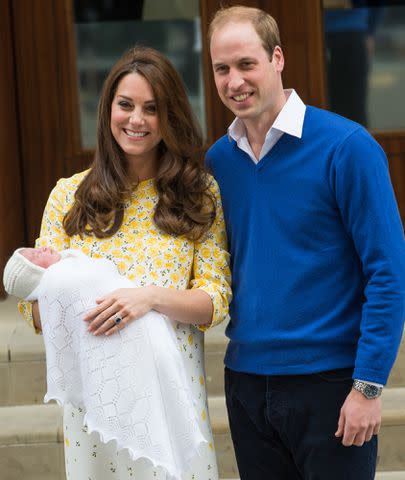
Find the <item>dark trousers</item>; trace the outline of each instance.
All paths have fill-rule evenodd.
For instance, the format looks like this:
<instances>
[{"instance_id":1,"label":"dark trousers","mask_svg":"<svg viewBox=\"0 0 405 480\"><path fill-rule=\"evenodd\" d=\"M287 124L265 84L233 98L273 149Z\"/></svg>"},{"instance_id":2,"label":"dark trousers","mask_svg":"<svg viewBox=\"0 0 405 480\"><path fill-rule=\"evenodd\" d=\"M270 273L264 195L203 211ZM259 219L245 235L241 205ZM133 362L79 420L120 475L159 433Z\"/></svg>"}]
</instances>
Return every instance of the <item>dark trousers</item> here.
<instances>
[{"instance_id":1,"label":"dark trousers","mask_svg":"<svg viewBox=\"0 0 405 480\"><path fill-rule=\"evenodd\" d=\"M351 388L352 382L352 369L344 369L309 375L271 376L247 374L233 371L225 368L225 387L229 421L241 480L374 480L377 452L377 437L375 436L361 447L344 447L341 443L341 439L335 437L340 409Z\"/></svg>"}]
</instances>

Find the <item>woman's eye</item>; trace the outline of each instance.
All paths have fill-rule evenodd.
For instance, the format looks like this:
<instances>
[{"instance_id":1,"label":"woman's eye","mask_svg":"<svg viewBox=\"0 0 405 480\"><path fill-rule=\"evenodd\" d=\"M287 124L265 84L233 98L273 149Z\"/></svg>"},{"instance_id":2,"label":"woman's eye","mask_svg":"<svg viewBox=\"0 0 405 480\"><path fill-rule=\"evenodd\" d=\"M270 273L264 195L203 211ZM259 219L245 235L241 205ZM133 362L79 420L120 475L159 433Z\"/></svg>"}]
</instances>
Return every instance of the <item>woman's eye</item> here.
<instances>
[{"instance_id":1,"label":"woman's eye","mask_svg":"<svg viewBox=\"0 0 405 480\"><path fill-rule=\"evenodd\" d=\"M156 113L156 106L154 105L149 105L145 107L146 112L151 113Z\"/></svg>"},{"instance_id":2,"label":"woman's eye","mask_svg":"<svg viewBox=\"0 0 405 480\"><path fill-rule=\"evenodd\" d=\"M123 108L126 109L130 108L131 106L128 102L124 101L120 101L119 103L118 101L118 105Z\"/></svg>"}]
</instances>

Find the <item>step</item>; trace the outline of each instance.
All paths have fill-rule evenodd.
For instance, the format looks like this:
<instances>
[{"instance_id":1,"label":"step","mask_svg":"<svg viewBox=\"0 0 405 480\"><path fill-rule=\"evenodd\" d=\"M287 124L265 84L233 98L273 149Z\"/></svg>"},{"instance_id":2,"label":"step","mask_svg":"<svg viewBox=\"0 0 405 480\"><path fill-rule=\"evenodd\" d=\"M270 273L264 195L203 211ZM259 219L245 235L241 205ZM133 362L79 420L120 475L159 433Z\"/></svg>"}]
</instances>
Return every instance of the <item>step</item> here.
<instances>
[{"instance_id":1,"label":"step","mask_svg":"<svg viewBox=\"0 0 405 480\"><path fill-rule=\"evenodd\" d=\"M376 477L375 475L375 480L405 480L405 471L397 471L395 472L377 472ZM241 480L238 478L239 479L234 478L236 479L232 479L233 480ZM220 479L223 480L231 480L231 479Z\"/></svg>"},{"instance_id":2,"label":"step","mask_svg":"<svg viewBox=\"0 0 405 480\"><path fill-rule=\"evenodd\" d=\"M387 387L405 387L405 335L400 345L397 358L392 370L390 376L388 380Z\"/></svg>"},{"instance_id":3,"label":"step","mask_svg":"<svg viewBox=\"0 0 405 480\"><path fill-rule=\"evenodd\" d=\"M208 400L210 417L212 429L214 436L214 441L217 458L219 473L220 477L235 478L239 476L235 455L230 433L228 420L225 403L225 398L222 396L213 397L209 396Z\"/></svg>"},{"instance_id":4,"label":"step","mask_svg":"<svg viewBox=\"0 0 405 480\"><path fill-rule=\"evenodd\" d=\"M386 472L377 472L376 477L375 475L375 480L405 480L405 471L388 471Z\"/></svg>"},{"instance_id":5,"label":"step","mask_svg":"<svg viewBox=\"0 0 405 480\"><path fill-rule=\"evenodd\" d=\"M16 301L12 296L4 301L0 301L0 406L9 405L22 405L42 402L46 387L45 364L45 355L42 336L34 334L32 330L20 316L17 310ZM228 340L225 335L225 322L207 331L205 343L205 361L208 395L218 396L223 395L224 390L223 369L223 358ZM393 369L388 383L388 387L405 387L405 338L401 345L398 357Z\"/></svg>"},{"instance_id":6,"label":"step","mask_svg":"<svg viewBox=\"0 0 405 480\"><path fill-rule=\"evenodd\" d=\"M45 353L42 336L36 335L28 324L22 319L17 311L17 305L12 296L6 301L0 302L0 406L42 403L46 388ZM207 339L205 345L206 353L205 357L207 377L207 387L209 394L223 395L223 362L224 342L226 338L224 334L225 325L220 325L206 334Z\"/></svg>"},{"instance_id":7,"label":"step","mask_svg":"<svg viewBox=\"0 0 405 480\"><path fill-rule=\"evenodd\" d=\"M395 472L377 472L376 477L375 475L375 480L405 480L405 471L397 471ZM220 479L223 480L241 480L238 478L239 479L234 478L236 479Z\"/></svg>"},{"instance_id":8,"label":"step","mask_svg":"<svg viewBox=\"0 0 405 480\"><path fill-rule=\"evenodd\" d=\"M223 362L224 356L229 339L225 335L225 324L223 323L206 332L205 349L205 360L207 383L207 388L210 395L222 395L224 391L224 366ZM393 367L386 387L392 388L397 387L405 387L405 334L401 343L396 361Z\"/></svg>"},{"instance_id":9,"label":"step","mask_svg":"<svg viewBox=\"0 0 405 480\"><path fill-rule=\"evenodd\" d=\"M8 472L2 478L9 480L19 480L23 477L38 480L58 479L63 480L63 443L61 421L61 409L54 404L44 405L16 406L12 407L0 407L0 472ZM379 440L379 457L378 470L388 472L376 478L383 480L405 478L397 475L405 471L405 459L403 441L405 437L405 389L387 389L383 396L383 423ZM209 404L210 415L221 478L238 478L238 473L228 426L224 397L209 397Z\"/></svg>"},{"instance_id":10,"label":"step","mask_svg":"<svg viewBox=\"0 0 405 480\"><path fill-rule=\"evenodd\" d=\"M220 325L208 330L205 334L205 365L207 390L209 395L220 396L224 394L224 356L228 342L228 340L225 334L226 323L222 322Z\"/></svg>"},{"instance_id":11,"label":"step","mask_svg":"<svg viewBox=\"0 0 405 480\"><path fill-rule=\"evenodd\" d=\"M37 405L33 406L0 407L0 471L3 478L9 480L19 480L26 478L32 480L65 480L64 469L63 442L62 417L60 408L55 405Z\"/></svg>"},{"instance_id":12,"label":"step","mask_svg":"<svg viewBox=\"0 0 405 480\"><path fill-rule=\"evenodd\" d=\"M28 324L23 320L17 310L17 302L14 297L10 297L6 300L0 302L0 406L9 405L20 405L36 403L42 403L46 386L45 369L45 355L42 336L35 334Z\"/></svg>"},{"instance_id":13,"label":"step","mask_svg":"<svg viewBox=\"0 0 405 480\"><path fill-rule=\"evenodd\" d=\"M383 408L382 421L382 425L379 437L379 441L378 464L377 469L381 471L405 471L405 447L404 443L405 435L405 388L392 388L384 390L382 400ZM210 416L215 437L215 446L217 451L218 459L224 452L225 458L221 465L221 475L231 476L236 474L237 470L236 463L232 464L231 460L234 456L231 439L228 430L229 426L227 421L225 401L224 397L209 397ZM405 477L398 477L405 480Z\"/></svg>"},{"instance_id":14,"label":"step","mask_svg":"<svg viewBox=\"0 0 405 480\"><path fill-rule=\"evenodd\" d=\"M65 480L64 467L62 416L62 409L55 404L39 405L0 407L0 466L1 478L9 480L20 480L25 477L34 480ZM232 445L229 434L227 420L223 415L224 409L221 403L222 399L214 399L210 407L214 437L219 464L220 476L229 478L238 476Z\"/></svg>"},{"instance_id":15,"label":"step","mask_svg":"<svg viewBox=\"0 0 405 480\"><path fill-rule=\"evenodd\" d=\"M405 470L405 447L404 443L405 435L405 388L388 388L383 393L382 400L383 410L381 431L379 437L379 470L394 471Z\"/></svg>"}]
</instances>

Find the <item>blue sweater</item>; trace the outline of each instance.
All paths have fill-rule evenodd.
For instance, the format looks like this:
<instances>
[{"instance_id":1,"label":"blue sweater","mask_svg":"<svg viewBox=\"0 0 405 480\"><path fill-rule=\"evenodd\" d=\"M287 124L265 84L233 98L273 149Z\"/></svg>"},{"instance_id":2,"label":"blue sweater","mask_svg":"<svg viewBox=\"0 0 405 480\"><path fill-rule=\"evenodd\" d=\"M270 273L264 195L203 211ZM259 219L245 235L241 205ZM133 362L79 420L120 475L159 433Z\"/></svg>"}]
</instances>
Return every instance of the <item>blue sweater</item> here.
<instances>
[{"instance_id":1,"label":"blue sweater","mask_svg":"<svg viewBox=\"0 0 405 480\"><path fill-rule=\"evenodd\" d=\"M385 384L396 355L402 335L404 316L405 263L404 234L389 176L386 156L380 147L362 126L332 113L307 106L301 140L285 133L275 146L257 165L226 136L218 140L207 153L207 162L220 186L232 263L234 300L231 305L231 319L226 332L230 340L224 363L233 370L268 375L307 374L337 368L354 367L353 377Z\"/></svg>"}]
</instances>

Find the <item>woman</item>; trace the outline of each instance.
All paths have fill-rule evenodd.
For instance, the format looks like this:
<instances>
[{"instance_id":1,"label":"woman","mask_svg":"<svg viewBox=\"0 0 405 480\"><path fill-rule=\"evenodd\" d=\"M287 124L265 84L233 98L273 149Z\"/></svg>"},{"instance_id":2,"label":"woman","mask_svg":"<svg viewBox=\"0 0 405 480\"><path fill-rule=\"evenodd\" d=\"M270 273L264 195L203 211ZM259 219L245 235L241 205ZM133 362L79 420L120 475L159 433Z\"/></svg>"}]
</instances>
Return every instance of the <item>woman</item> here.
<instances>
[{"instance_id":1,"label":"woman","mask_svg":"<svg viewBox=\"0 0 405 480\"><path fill-rule=\"evenodd\" d=\"M137 46L124 55L113 67L104 85L99 105L96 154L90 169L58 182L50 196L45 210L37 246L47 245L59 250L70 248L78 249L93 257L104 257L113 261L123 275L137 282L138 288L121 289L99 299L98 306L87 317L89 331L97 335L113 335L128 324L153 309L177 321L176 330L186 370L192 382L194 401L198 404L202 431L211 441L200 458L190 466L190 471L184 479L214 480L218 476L208 416L203 365L203 329L220 322L227 316L230 297L230 277L222 210L217 184L202 168L202 138L179 76L167 59L152 49ZM83 422L84 412L74 408L64 408L65 455L67 478L77 480L130 479L153 480L166 478L164 472L149 465L132 462L125 451L116 452L111 444L104 444L92 434L87 435ZM37 305L22 303L19 310L39 329L40 323Z\"/></svg>"}]
</instances>

